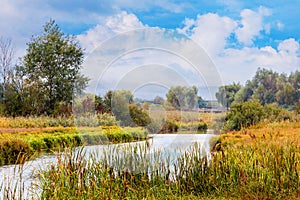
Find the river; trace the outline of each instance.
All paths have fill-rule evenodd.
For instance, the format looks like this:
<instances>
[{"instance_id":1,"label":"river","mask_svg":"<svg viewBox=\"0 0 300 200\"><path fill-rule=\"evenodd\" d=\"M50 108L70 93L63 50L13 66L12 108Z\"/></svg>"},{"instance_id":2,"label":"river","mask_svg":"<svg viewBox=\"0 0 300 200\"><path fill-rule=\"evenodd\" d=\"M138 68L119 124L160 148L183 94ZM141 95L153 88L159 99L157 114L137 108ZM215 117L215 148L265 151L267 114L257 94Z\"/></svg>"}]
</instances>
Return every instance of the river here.
<instances>
[{"instance_id":1,"label":"river","mask_svg":"<svg viewBox=\"0 0 300 200\"><path fill-rule=\"evenodd\" d=\"M83 149L87 158L90 154L97 155L97 159L101 159L104 151L107 153L117 153L114 151L108 151L112 149L126 149L124 148L118 148L124 146L138 146L147 145L149 153L150 154L156 151L159 151L163 153L162 155L168 155L172 161L173 160L191 147L196 143L203 149L203 156L209 155L210 148L209 141L214 134L155 134L150 136L150 140L128 143L104 145L86 146ZM55 165L57 162L57 156L53 154L44 154L31 161L24 162L26 163L22 165L9 165L0 167L0 199L6 199L4 195L8 191L12 191L16 190L18 195L18 199L31 199L32 196L38 198L39 191L37 175L40 172L48 169L51 165ZM76 148L72 151L77 151L81 148Z\"/></svg>"}]
</instances>

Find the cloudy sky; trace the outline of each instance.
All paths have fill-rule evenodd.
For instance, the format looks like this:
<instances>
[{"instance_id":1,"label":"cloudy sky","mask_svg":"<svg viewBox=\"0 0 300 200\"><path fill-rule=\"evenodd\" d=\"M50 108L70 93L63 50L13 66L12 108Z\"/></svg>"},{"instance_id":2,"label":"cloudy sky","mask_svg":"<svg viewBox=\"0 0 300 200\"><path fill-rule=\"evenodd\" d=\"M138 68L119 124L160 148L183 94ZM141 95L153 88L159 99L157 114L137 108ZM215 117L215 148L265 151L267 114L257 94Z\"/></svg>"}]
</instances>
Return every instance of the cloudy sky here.
<instances>
[{"instance_id":1,"label":"cloudy sky","mask_svg":"<svg viewBox=\"0 0 300 200\"><path fill-rule=\"evenodd\" d=\"M203 67L197 70L190 66L208 57L212 60L206 67L215 67L214 72L218 83L226 84L236 82L244 83L253 76L258 67L262 67L286 73L300 69L300 56L299 51L300 31L299 16L300 1L296 0L284 1L274 0L270 1L202 0L181 1L177 0L146 0L142 1L126 0L43 0L29 0L25 1L13 0L2 0L0 8L0 36L13 39L16 50L16 56L21 57L26 51L26 43L30 41L31 36L41 34L42 26L51 18L55 20L65 34L74 35L85 50L86 58L92 57L96 59L102 55L94 53L103 51L104 45L106 50L112 52L121 45L123 50L113 54L114 60L105 70L101 69L96 72L96 66L84 69L84 73L92 77L92 87L104 90L111 87L118 88L121 82L124 86L130 80L132 81L139 78L160 86L155 89L166 88L173 83L161 83L157 80L152 81L146 78L152 73L152 77L168 78L171 80L183 78L181 83L196 84L199 88L206 85L214 86ZM118 35L141 29L151 29L151 42L140 35L139 41L128 34L121 42L114 40ZM193 63L181 55L190 54L197 54L194 43L204 50ZM132 46L140 48L152 46L139 51L132 51ZM170 46L174 48L167 51L159 50ZM135 90L144 86L138 79L140 85L136 85ZM185 49L185 53L177 51L177 47ZM159 69L156 75L153 69ZM199 70L201 75L195 76Z\"/></svg>"}]
</instances>

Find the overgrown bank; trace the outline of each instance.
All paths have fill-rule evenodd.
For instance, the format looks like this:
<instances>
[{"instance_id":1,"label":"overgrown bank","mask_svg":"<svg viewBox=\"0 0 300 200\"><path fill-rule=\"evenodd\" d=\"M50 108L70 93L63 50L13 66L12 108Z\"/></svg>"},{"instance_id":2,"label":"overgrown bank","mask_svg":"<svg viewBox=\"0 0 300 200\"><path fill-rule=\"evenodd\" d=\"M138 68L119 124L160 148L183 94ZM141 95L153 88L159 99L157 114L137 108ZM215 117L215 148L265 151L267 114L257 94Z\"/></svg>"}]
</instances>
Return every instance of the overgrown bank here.
<instances>
[{"instance_id":1,"label":"overgrown bank","mask_svg":"<svg viewBox=\"0 0 300 200\"><path fill-rule=\"evenodd\" d=\"M83 145L89 145L113 143L128 142L139 140L147 139L147 131L142 128L121 128L117 126L102 126L100 127L83 127L79 128L71 127L56 127L30 131L30 129L24 129L24 132L6 133L0 133L0 165L13 164L20 163L42 151L61 150L67 147L73 147Z\"/></svg>"}]
</instances>

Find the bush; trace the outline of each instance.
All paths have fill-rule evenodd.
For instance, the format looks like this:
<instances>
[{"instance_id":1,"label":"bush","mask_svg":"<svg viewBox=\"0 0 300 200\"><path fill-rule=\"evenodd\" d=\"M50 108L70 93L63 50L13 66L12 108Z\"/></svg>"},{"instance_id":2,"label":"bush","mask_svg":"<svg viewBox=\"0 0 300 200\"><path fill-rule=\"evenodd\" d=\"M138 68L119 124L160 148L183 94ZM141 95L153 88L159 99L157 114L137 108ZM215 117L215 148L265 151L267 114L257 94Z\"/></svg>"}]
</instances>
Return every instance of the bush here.
<instances>
[{"instance_id":1,"label":"bush","mask_svg":"<svg viewBox=\"0 0 300 200\"><path fill-rule=\"evenodd\" d=\"M269 104L262 106L258 100L251 100L241 103L233 103L229 113L226 114L225 120L224 131L236 130L240 130L242 128L246 128L250 126L256 125L261 122L265 120L272 122L276 122L288 120L292 121L296 121L296 117L294 113L290 111L280 108L275 104Z\"/></svg>"},{"instance_id":2,"label":"bush","mask_svg":"<svg viewBox=\"0 0 300 200\"><path fill-rule=\"evenodd\" d=\"M129 106L129 110L130 116L132 120L135 124L135 125L140 126L148 126L146 125L150 124L151 120L147 112L145 111L142 110L144 109L139 108L135 105L134 104L130 104Z\"/></svg>"},{"instance_id":3,"label":"bush","mask_svg":"<svg viewBox=\"0 0 300 200\"><path fill-rule=\"evenodd\" d=\"M169 120L167 120L165 124L163 126L161 130L162 133L175 132L177 132L179 128L179 126L177 122Z\"/></svg>"},{"instance_id":4,"label":"bush","mask_svg":"<svg viewBox=\"0 0 300 200\"><path fill-rule=\"evenodd\" d=\"M97 117L99 121L99 125L102 126L113 126L117 125L115 117L110 114L106 113L102 114L98 114Z\"/></svg>"},{"instance_id":5,"label":"bush","mask_svg":"<svg viewBox=\"0 0 300 200\"><path fill-rule=\"evenodd\" d=\"M263 107L258 100L252 100L242 103L233 103L229 113L227 115L225 119L226 120L225 127L226 130L239 130L243 127L248 127L255 124L259 123L262 119L264 115L263 108Z\"/></svg>"},{"instance_id":6,"label":"bush","mask_svg":"<svg viewBox=\"0 0 300 200\"><path fill-rule=\"evenodd\" d=\"M197 125L197 131L206 131L208 129L208 125L204 122L199 122Z\"/></svg>"}]
</instances>

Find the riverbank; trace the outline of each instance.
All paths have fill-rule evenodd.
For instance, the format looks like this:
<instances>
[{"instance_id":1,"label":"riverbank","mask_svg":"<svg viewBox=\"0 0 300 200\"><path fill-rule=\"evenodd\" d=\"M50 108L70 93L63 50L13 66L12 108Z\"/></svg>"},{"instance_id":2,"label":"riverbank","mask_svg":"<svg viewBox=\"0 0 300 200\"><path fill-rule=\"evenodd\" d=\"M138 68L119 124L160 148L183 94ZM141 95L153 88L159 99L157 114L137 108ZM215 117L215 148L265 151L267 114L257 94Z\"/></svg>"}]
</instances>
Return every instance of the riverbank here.
<instances>
[{"instance_id":1,"label":"riverbank","mask_svg":"<svg viewBox=\"0 0 300 200\"><path fill-rule=\"evenodd\" d=\"M131 128L129 127L121 128L117 126L103 126L99 127L58 127L36 128L5 128L0 129L5 131L0 133L0 165L15 164L22 163L29 159L33 158L43 151L60 151L68 147L74 147L84 145L91 145L112 143L129 142L147 139L148 132L142 128Z\"/></svg>"}]
</instances>

